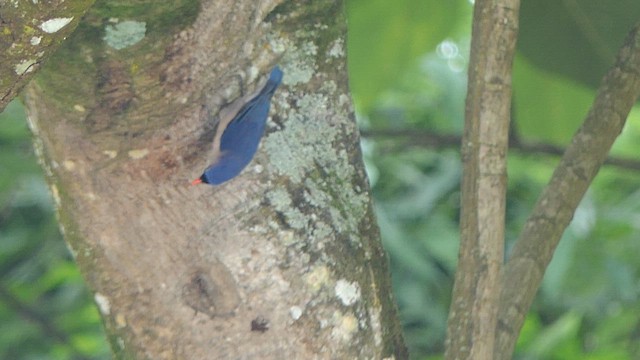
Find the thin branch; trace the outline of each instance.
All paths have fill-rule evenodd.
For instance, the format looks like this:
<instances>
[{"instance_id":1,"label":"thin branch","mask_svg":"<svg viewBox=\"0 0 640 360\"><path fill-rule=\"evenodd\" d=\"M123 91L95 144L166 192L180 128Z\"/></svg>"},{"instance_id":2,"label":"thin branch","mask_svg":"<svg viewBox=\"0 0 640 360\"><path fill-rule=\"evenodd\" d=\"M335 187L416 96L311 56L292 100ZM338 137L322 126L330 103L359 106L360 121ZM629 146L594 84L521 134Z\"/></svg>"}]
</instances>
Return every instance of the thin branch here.
<instances>
[{"instance_id":1,"label":"thin branch","mask_svg":"<svg viewBox=\"0 0 640 360\"><path fill-rule=\"evenodd\" d=\"M504 224L506 201L506 161L512 93L511 84L511 72L518 29L519 0L477 0L474 7L473 24L463 138L461 144L461 154L463 169L461 192L460 249L448 320L445 359L494 360L495 333L502 280L502 270L504 254Z\"/></svg>"},{"instance_id":2,"label":"thin branch","mask_svg":"<svg viewBox=\"0 0 640 360\"><path fill-rule=\"evenodd\" d=\"M616 62L604 78L591 108L583 124L576 134L567 148L559 164L531 213L504 269L504 284L502 289L498 331L496 341L496 359L503 360L510 359L519 333L526 315L557 245L584 194L606 158L612 145L622 130L631 109L640 95L640 22L630 33L619 53Z\"/></svg>"},{"instance_id":3,"label":"thin branch","mask_svg":"<svg viewBox=\"0 0 640 360\"><path fill-rule=\"evenodd\" d=\"M22 89L29 82L42 66L45 60L52 54L77 26L79 21L94 2L94 0L72 0L64 2L15 2L10 4L4 1L0 3L0 13L2 17L0 21L0 53L2 57L0 68L0 113L6 106ZM32 19L27 23L25 19Z\"/></svg>"},{"instance_id":4,"label":"thin branch","mask_svg":"<svg viewBox=\"0 0 640 360\"><path fill-rule=\"evenodd\" d=\"M0 301L20 315L21 317L38 325L42 330L47 338L54 339L58 342L73 349L73 346L67 334L56 326L48 317L44 316L34 309L28 306L18 299L13 293L2 284L0 284Z\"/></svg>"},{"instance_id":5,"label":"thin branch","mask_svg":"<svg viewBox=\"0 0 640 360\"><path fill-rule=\"evenodd\" d=\"M365 138L397 138L404 142L404 145L438 149L445 148L454 148L459 149L461 141L461 135L439 133L425 130L405 129L377 129L373 130L361 130L361 135ZM566 152L565 148L554 144L541 142L519 141L510 141L508 149L517 151L523 155L538 155L561 156ZM640 171L640 159L636 159L612 156L608 156L603 164L627 170Z\"/></svg>"}]
</instances>

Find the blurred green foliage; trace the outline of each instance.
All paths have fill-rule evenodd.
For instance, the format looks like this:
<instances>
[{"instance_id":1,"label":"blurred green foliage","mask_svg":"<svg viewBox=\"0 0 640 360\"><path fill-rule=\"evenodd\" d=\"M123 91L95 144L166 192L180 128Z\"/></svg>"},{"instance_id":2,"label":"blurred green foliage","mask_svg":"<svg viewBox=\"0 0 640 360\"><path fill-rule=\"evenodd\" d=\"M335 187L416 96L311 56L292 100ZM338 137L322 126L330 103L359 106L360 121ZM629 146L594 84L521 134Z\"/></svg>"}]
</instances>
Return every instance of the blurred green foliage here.
<instances>
[{"instance_id":1,"label":"blurred green foliage","mask_svg":"<svg viewBox=\"0 0 640 360\"><path fill-rule=\"evenodd\" d=\"M576 0L568 1L546 0L521 0L521 10L520 33L517 50L541 69L558 74L575 82L595 88L599 85L602 77L611 64L614 57L631 27L638 19L640 12L640 2L633 0L619 0L612 2L593 0ZM562 56L549 56L549 54L562 54Z\"/></svg>"},{"instance_id":2,"label":"blurred green foliage","mask_svg":"<svg viewBox=\"0 0 640 360\"><path fill-rule=\"evenodd\" d=\"M640 241L640 172L604 167L574 217L557 250L519 340L514 359L638 359L640 330ZM416 146L414 138L376 136L363 139L363 148L376 202L377 213L385 246L390 255L394 288L412 357L416 359L440 359L442 355L447 313L457 257L460 165L457 147L431 148ZM640 2L625 1L614 4L591 0L566 2L523 0L521 35L514 67L514 128L520 139L566 145L587 113L600 78L611 64L618 47L636 19L640 18ZM460 1L444 10L440 0L423 0L421 6L448 20L421 23L424 31L435 36L421 51L401 53L407 57L395 63L378 64L374 59L361 67L360 62L365 55L355 44L370 34L363 20L350 21L350 78L361 127L368 130L407 130L460 135L463 123L471 7L468 1ZM507 211L507 248L515 241L528 215L559 159L547 156L512 153L509 158L509 179ZM612 154L640 159L640 109L635 109ZM376 55L377 48L399 51L397 42L412 41L410 37L399 36L386 44L382 42L366 54L371 59L383 58L390 62L389 54ZM351 0L349 19L368 16L367 4ZM407 18L397 33L409 32L412 18ZM386 78L384 86L366 86L378 78ZM370 19L383 29L386 16ZM387 3L388 10L375 9L379 13L393 13L395 4Z\"/></svg>"},{"instance_id":3,"label":"blurred green foliage","mask_svg":"<svg viewBox=\"0 0 640 360\"><path fill-rule=\"evenodd\" d=\"M108 359L109 352L99 316L80 275L60 235L54 215L50 195L34 155L23 109L19 102L13 101L0 116L0 359Z\"/></svg>"},{"instance_id":4,"label":"blurred green foliage","mask_svg":"<svg viewBox=\"0 0 640 360\"><path fill-rule=\"evenodd\" d=\"M515 359L640 359L640 207L640 173L605 166L581 204L554 257L519 339ZM0 327L0 359L100 359L109 357L98 314L57 231L48 192L30 147L28 131L19 105L14 103L0 117ZM361 126L366 129L407 129L448 134L462 133L471 8L468 0L403 0L399 2L352 0L346 2L349 20L349 74ZM417 146L402 138L375 137L363 139L364 154L375 197L378 220L391 261L393 281L408 344L415 359L442 359L443 343L458 246L460 160L456 146L437 149ZM625 0L614 4L593 0L558 2L550 0L523 0L521 36L514 68L514 121L520 138L566 144L588 110L597 84L633 20L640 18L640 2ZM507 214L507 241L510 245L517 237L528 214L559 159L535 154L510 154ZM640 158L640 111L635 111L612 153Z\"/></svg>"},{"instance_id":5,"label":"blurred green foliage","mask_svg":"<svg viewBox=\"0 0 640 360\"><path fill-rule=\"evenodd\" d=\"M392 3L386 0L348 0L346 4L349 18L349 33L353 34L348 37L349 68L352 79L363 79L363 81L355 81L351 83L354 92L358 93L361 106L369 107L377 100L376 96L403 73L403 69L410 65L429 48L434 46L456 27L456 21L449 15L459 13L459 9L465 2L456 0L440 1L397 0Z\"/></svg>"}]
</instances>

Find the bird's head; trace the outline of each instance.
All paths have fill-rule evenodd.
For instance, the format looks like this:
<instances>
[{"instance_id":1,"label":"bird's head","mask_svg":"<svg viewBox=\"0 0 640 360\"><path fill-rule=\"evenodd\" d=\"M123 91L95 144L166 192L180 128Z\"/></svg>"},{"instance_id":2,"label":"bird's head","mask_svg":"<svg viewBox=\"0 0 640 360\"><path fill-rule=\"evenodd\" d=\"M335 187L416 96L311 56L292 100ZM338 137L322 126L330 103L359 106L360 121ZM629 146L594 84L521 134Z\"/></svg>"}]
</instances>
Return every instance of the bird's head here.
<instances>
[{"instance_id":1,"label":"bird's head","mask_svg":"<svg viewBox=\"0 0 640 360\"><path fill-rule=\"evenodd\" d=\"M201 183L215 185L219 185L237 176L250 161L252 157L242 156L237 156L240 154L225 153L216 160L213 164L208 167L200 177L192 181L192 185L200 184Z\"/></svg>"}]
</instances>

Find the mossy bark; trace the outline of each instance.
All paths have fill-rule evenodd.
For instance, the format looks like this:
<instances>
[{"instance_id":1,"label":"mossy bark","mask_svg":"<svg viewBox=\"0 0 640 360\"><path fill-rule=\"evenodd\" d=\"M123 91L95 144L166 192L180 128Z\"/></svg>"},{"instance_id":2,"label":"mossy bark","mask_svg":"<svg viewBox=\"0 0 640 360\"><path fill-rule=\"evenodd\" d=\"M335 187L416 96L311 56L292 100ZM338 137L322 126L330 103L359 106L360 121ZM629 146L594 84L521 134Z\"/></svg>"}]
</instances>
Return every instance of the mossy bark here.
<instances>
[{"instance_id":1,"label":"mossy bark","mask_svg":"<svg viewBox=\"0 0 640 360\"><path fill-rule=\"evenodd\" d=\"M375 221L346 79L345 20L341 1L299 2L183 2L166 3L99 2L27 91L26 100L30 120L59 211L62 229L87 281L93 289L117 358L190 359L375 358L407 358L391 290L387 264ZM206 167L217 113L223 106L256 87L276 62L286 71L283 85L274 95L272 115L258 155L239 177L219 187L188 185Z\"/></svg>"},{"instance_id":2,"label":"mossy bark","mask_svg":"<svg viewBox=\"0 0 640 360\"><path fill-rule=\"evenodd\" d=\"M94 0L71 0L67 1L6 1L0 2L0 53L2 57L0 64L0 112L15 97L32 78L51 55L57 50L60 45L74 30L87 10L93 4Z\"/></svg>"}]
</instances>

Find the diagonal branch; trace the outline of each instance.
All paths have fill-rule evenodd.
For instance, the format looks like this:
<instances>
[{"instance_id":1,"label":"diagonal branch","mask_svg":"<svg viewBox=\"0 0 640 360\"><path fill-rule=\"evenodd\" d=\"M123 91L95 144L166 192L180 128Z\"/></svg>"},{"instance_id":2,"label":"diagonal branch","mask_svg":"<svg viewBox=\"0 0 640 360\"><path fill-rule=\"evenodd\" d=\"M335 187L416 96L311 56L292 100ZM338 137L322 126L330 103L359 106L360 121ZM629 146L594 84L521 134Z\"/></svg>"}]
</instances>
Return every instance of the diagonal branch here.
<instances>
[{"instance_id":1,"label":"diagonal branch","mask_svg":"<svg viewBox=\"0 0 640 360\"><path fill-rule=\"evenodd\" d=\"M37 325L45 335L45 337L53 340L62 345L70 347L75 351L74 347L67 334L55 324L49 316L45 316L39 312L33 307L28 306L15 296L11 292L4 284L0 283L0 302L17 313L21 317Z\"/></svg>"},{"instance_id":2,"label":"diagonal branch","mask_svg":"<svg viewBox=\"0 0 640 360\"><path fill-rule=\"evenodd\" d=\"M640 94L640 23L638 23L628 36L618 55L614 65L604 78L591 108L581 128L577 131L548 184L538 200L522 232L504 269L504 284L502 289L498 331L496 339L496 359L507 359L511 358L520 329L542 279L545 270L562 235L572 218L575 210L591 182L604 162L613 143L622 130L629 112Z\"/></svg>"}]
</instances>

